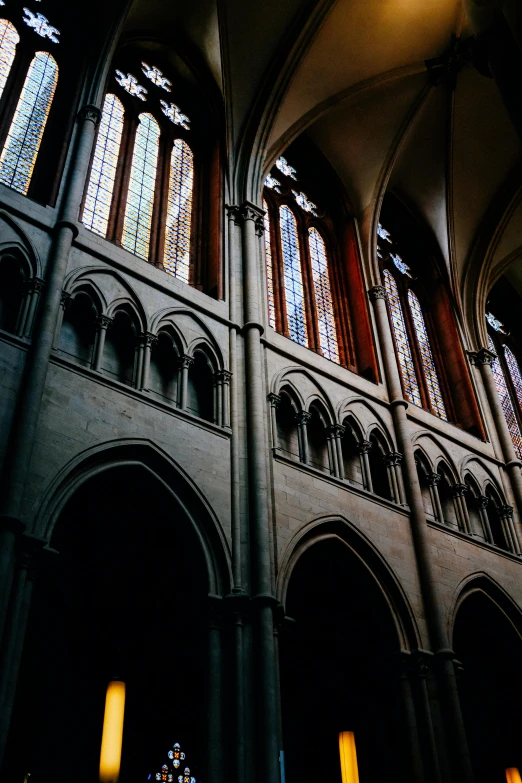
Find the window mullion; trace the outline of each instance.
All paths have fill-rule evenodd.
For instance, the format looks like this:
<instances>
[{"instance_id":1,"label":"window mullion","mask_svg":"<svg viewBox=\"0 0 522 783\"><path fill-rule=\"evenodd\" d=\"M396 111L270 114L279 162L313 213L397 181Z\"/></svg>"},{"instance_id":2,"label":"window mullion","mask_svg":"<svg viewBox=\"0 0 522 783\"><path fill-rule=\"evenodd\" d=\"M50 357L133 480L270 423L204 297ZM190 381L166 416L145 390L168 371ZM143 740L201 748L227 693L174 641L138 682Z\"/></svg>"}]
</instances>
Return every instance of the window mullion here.
<instances>
[{"instance_id":1,"label":"window mullion","mask_svg":"<svg viewBox=\"0 0 522 783\"><path fill-rule=\"evenodd\" d=\"M413 318L410 305L407 294L409 288L403 284L401 279L399 289L401 302L405 318L406 325L413 358L415 372L418 380L419 390L421 397L422 407L432 413L435 413L432 407L427 387L426 379L416 332L413 323Z\"/></svg>"},{"instance_id":2,"label":"window mullion","mask_svg":"<svg viewBox=\"0 0 522 783\"><path fill-rule=\"evenodd\" d=\"M126 205L127 201L134 147L138 125L138 117L125 108L123 137L121 143L116 177L107 233L107 239L121 243Z\"/></svg>"},{"instance_id":3,"label":"window mullion","mask_svg":"<svg viewBox=\"0 0 522 783\"><path fill-rule=\"evenodd\" d=\"M304 309L307 322L309 348L316 352L322 354L318 324L318 317L316 300L308 238L308 228L305 221L299 214L298 233L300 246L301 266L305 301L310 305Z\"/></svg>"},{"instance_id":4,"label":"window mullion","mask_svg":"<svg viewBox=\"0 0 522 783\"><path fill-rule=\"evenodd\" d=\"M166 216L167 208L170 170L170 152L172 145L171 135L162 130L160 137L158 156L158 164L156 174L155 195L152 218L150 249L150 260L157 268L163 268L163 261L165 242Z\"/></svg>"}]
</instances>

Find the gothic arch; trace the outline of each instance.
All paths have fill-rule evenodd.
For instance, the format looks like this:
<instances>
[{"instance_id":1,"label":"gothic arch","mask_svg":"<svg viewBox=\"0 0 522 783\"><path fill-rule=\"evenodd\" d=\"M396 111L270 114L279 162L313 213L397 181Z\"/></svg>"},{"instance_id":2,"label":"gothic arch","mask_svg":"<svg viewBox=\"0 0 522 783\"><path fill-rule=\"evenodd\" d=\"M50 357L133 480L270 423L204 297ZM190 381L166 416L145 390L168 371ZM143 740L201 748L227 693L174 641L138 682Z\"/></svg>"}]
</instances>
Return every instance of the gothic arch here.
<instances>
[{"instance_id":1,"label":"gothic arch","mask_svg":"<svg viewBox=\"0 0 522 783\"><path fill-rule=\"evenodd\" d=\"M482 593L492 602L513 628L522 640L522 609L503 587L491 576L484 572L477 572L465 578L458 586L453 595L452 607L448 619L448 636L452 641L455 626L455 622L459 608L468 597L475 593Z\"/></svg>"},{"instance_id":2,"label":"gothic arch","mask_svg":"<svg viewBox=\"0 0 522 783\"><path fill-rule=\"evenodd\" d=\"M271 386L271 392L277 395L282 387L286 385L292 386L296 391L300 400L302 400L302 409L306 410L314 399L320 399L328 412L332 422L336 421L334 410L328 395L312 373L301 367L286 367L274 376ZM309 383L314 387L314 391L305 397L301 391L297 391L298 387L298 376L306 378ZM293 376L291 380L289 376Z\"/></svg>"},{"instance_id":3,"label":"gothic arch","mask_svg":"<svg viewBox=\"0 0 522 783\"><path fill-rule=\"evenodd\" d=\"M219 359L218 363L220 367L224 367L224 363L221 351L212 332L208 327L202 318L195 313L185 308L176 308L168 307L156 312L152 317L150 321L150 329L152 333L156 334L164 323L169 323L176 329L180 336L185 349L190 353L190 346L195 344L199 340L206 340L211 347L214 353ZM194 322L198 331L202 333L200 337L189 340L184 333L180 320L184 317Z\"/></svg>"},{"instance_id":4,"label":"gothic arch","mask_svg":"<svg viewBox=\"0 0 522 783\"><path fill-rule=\"evenodd\" d=\"M28 276L42 278L42 266L38 253L26 235L22 230L14 219L7 213L0 209L0 255L10 254L15 255L21 260L25 267L25 271Z\"/></svg>"},{"instance_id":5,"label":"gothic arch","mask_svg":"<svg viewBox=\"0 0 522 783\"><path fill-rule=\"evenodd\" d=\"M385 422L383 418L377 410L364 398L358 397L343 401L338 407L338 420L341 424L348 416L352 416L358 422L364 439L368 439L371 433L374 429L378 429L381 433L383 437L389 445L391 450L395 449L394 439L389 427ZM355 409L359 406L368 413L372 420L369 425L363 424L363 417L361 414L357 415Z\"/></svg>"},{"instance_id":6,"label":"gothic arch","mask_svg":"<svg viewBox=\"0 0 522 783\"><path fill-rule=\"evenodd\" d=\"M128 466L140 467L155 478L169 492L176 507L189 521L201 546L207 569L210 595L225 595L231 582L230 554L223 530L215 513L197 485L172 458L155 444L145 439L122 439L103 443L86 450L74 458L55 476L36 511L33 526L34 533L50 540L55 525L66 503L87 480L107 470Z\"/></svg>"},{"instance_id":7,"label":"gothic arch","mask_svg":"<svg viewBox=\"0 0 522 783\"><path fill-rule=\"evenodd\" d=\"M461 461L460 471L459 471L463 478L467 475L470 475L474 477L477 484L483 489L488 481L498 489L499 486L498 479L494 474L490 467L483 461L479 459L474 455L468 455ZM487 476L486 481L479 479L473 469L473 462Z\"/></svg>"},{"instance_id":8,"label":"gothic arch","mask_svg":"<svg viewBox=\"0 0 522 783\"><path fill-rule=\"evenodd\" d=\"M98 292L105 306L105 313L111 317L117 309L121 308L122 304L127 303L134 312L143 331L147 330L148 320L143 305L132 287L123 276L112 270L97 266L88 266L73 271L65 278L64 290L70 293L81 284L90 283ZM108 292L104 294L101 282L103 278L108 279L112 278L122 288L125 293L121 293L115 297L111 297Z\"/></svg>"},{"instance_id":9,"label":"gothic arch","mask_svg":"<svg viewBox=\"0 0 522 783\"><path fill-rule=\"evenodd\" d=\"M318 413L320 417L322 422L325 427L331 425L333 421L330 411L326 405L321 397L317 396L313 396L306 401L306 409L310 412L315 409Z\"/></svg>"},{"instance_id":10,"label":"gothic arch","mask_svg":"<svg viewBox=\"0 0 522 783\"><path fill-rule=\"evenodd\" d=\"M413 449L419 448L427 455L430 450L426 445L421 445L422 441L426 441L434 445L436 450L434 456L430 457L430 462L436 467L441 460L447 464L453 476L457 477L459 473L453 460L447 448L434 435L424 430L422 430L415 433L412 439L412 445Z\"/></svg>"},{"instance_id":11,"label":"gothic arch","mask_svg":"<svg viewBox=\"0 0 522 783\"><path fill-rule=\"evenodd\" d=\"M404 591L397 578L384 558L369 539L346 518L337 515L317 518L300 529L289 542L281 558L276 590L277 598L285 605L288 587L293 570L302 554L316 543L329 539L336 539L345 545L350 551L369 571L377 583L388 606L402 647L406 649L414 649L422 645L420 633L414 615Z\"/></svg>"},{"instance_id":12,"label":"gothic arch","mask_svg":"<svg viewBox=\"0 0 522 783\"><path fill-rule=\"evenodd\" d=\"M187 348L187 355L193 357L198 353L203 353L212 372L216 372L221 369L223 369L223 362L221 354L216 348L216 346L205 338L199 337L194 339L192 343Z\"/></svg>"},{"instance_id":13,"label":"gothic arch","mask_svg":"<svg viewBox=\"0 0 522 783\"><path fill-rule=\"evenodd\" d=\"M373 423L369 428L366 434L366 439L370 440L373 435L379 447L383 454L389 453L393 450L393 446L387 432L377 423Z\"/></svg>"}]
</instances>

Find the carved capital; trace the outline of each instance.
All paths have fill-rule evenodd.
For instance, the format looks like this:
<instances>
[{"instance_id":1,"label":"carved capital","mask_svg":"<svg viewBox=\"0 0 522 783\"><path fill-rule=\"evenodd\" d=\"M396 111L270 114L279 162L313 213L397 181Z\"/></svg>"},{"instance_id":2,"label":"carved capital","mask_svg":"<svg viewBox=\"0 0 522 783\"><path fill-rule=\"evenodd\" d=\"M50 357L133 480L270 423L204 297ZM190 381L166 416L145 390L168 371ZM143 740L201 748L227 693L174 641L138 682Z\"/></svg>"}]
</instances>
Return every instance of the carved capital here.
<instances>
[{"instance_id":1,"label":"carved capital","mask_svg":"<svg viewBox=\"0 0 522 783\"><path fill-rule=\"evenodd\" d=\"M277 409L281 401L281 396L271 392L271 393L268 394L267 398L269 402L272 407L273 408Z\"/></svg>"},{"instance_id":2,"label":"carved capital","mask_svg":"<svg viewBox=\"0 0 522 783\"><path fill-rule=\"evenodd\" d=\"M265 211L250 202L246 201L241 205L238 211L238 218L240 222L244 222L249 220L253 221L256 225L256 231L257 229L257 223L260 219L262 222L265 212Z\"/></svg>"},{"instance_id":3,"label":"carved capital","mask_svg":"<svg viewBox=\"0 0 522 783\"><path fill-rule=\"evenodd\" d=\"M72 296L69 292L63 291L62 290L61 296L60 303L64 311L65 312L71 305L73 300Z\"/></svg>"},{"instance_id":4,"label":"carved capital","mask_svg":"<svg viewBox=\"0 0 522 783\"><path fill-rule=\"evenodd\" d=\"M299 411L296 416L297 423L300 425L304 426L308 423L311 418L311 414L307 411Z\"/></svg>"},{"instance_id":5,"label":"carved capital","mask_svg":"<svg viewBox=\"0 0 522 783\"><path fill-rule=\"evenodd\" d=\"M109 328L113 322L113 319L106 315L100 315L97 319L96 318L99 329L105 329L105 330Z\"/></svg>"},{"instance_id":6,"label":"carved capital","mask_svg":"<svg viewBox=\"0 0 522 783\"><path fill-rule=\"evenodd\" d=\"M39 294L42 290L45 284L44 280L37 277L33 277L29 282L29 291Z\"/></svg>"},{"instance_id":7,"label":"carved capital","mask_svg":"<svg viewBox=\"0 0 522 783\"><path fill-rule=\"evenodd\" d=\"M369 441L363 440L357 444L357 452L361 455L368 454L372 446L372 445L371 441Z\"/></svg>"},{"instance_id":8,"label":"carved capital","mask_svg":"<svg viewBox=\"0 0 522 783\"><path fill-rule=\"evenodd\" d=\"M216 382L224 383L224 385L228 385L232 376L231 372L227 370L220 370L215 373L214 378Z\"/></svg>"},{"instance_id":9,"label":"carved capital","mask_svg":"<svg viewBox=\"0 0 522 783\"><path fill-rule=\"evenodd\" d=\"M87 104L79 109L78 115L78 119L83 122L86 121L92 121L96 128L100 121L101 117L101 110L97 107L93 105Z\"/></svg>"},{"instance_id":10,"label":"carved capital","mask_svg":"<svg viewBox=\"0 0 522 783\"><path fill-rule=\"evenodd\" d=\"M264 218L262 217L258 217L255 222L255 225L256 235L260 237L264 235L265 228L264 223Z\"/></svg>"},{"instance_id":11,"label":"carved capital","mask_svg":"<svg viewBox=\"0 0 522 783\"><path fill-rule=\"evenodd\" d=\"M226 205L225 209L226 209L229 220L237 224L239 223L239 212L240 208L235 205Z\"/></svg>"},{"instance_id":12,"label":"carved capital","mask_svg":"<svg viewBox=\"0 0 522 783\"><path fill-rule=\"evenodd\" d=\"M499 518L505 520L511 519L513 516L513 507L509 505L503 505L498 508L497 511Z\"/></svg>"},{"instance_id":13,"label":"carved capital","mask_svg":"<svg viewBox=\"0 0 522 783\"><path fill-rule=\"evenodd\" d=\"M335 438L340 438L344 437L346 431L346 427L344 425L340 424L332 424L329 428L332 434Z\"/></svg>"},{"instance_id":14,"label":"carved capital","mask_svg":"<svg viewBox=\"0 0 522 783\"><path fill-rule=\"evenodd\" d=\"M421 650L417 650L412 653L412 670L414 675L420 678L424 678L429 675L432 663L432 655L429 653Z\"/></svg>"},{"instance_id":15,"label":"carved capital","mask_svg":"<svg viewBox=\"0 0 522 783\"><path fill-rule=\"evenodd\" d=\"M489 503L489 497L485 496L480 496L476 498L477 507L481 510L485 510L487 507Z\"/></svg>"},{"instance_id":16,"label":"carved capital","mask_svg":"<svg viewBox=\"0 0 522 783\"><path fill-rule=\"evenodd\" d=\"M384 461L387 467L399 467L402 461L402 454L398 452L390 452L384 455Z\"/></svg>"},{"instance_id":17,"label":"carved capital","mask_svg":"<svg viewBox=\"0 0 522 783\"><path fill-rule=\"evenodd\" d=\"M187 369L187 370L192 366L194 362L194 358L187 355L183 355L182 357L181 355L178 361L178 365L179 369Z\"/></svg>"},{"instance_id":18,"label":"carved capital","mask_svg":"<svg viewBox=\"0 0 522 783\"><path fill-rule=\"evenodd\" d=\"M378 299L382 299L386 300L387 296L385 287L381 285L376 285L368 290L368 295L371 301L374 302L378 300Z\"/></svg>"},{"instance_id":19,"label":"carved capital","mask_svg":"<svg viewBox=\"0 0 522 783\"><path fill-rule=\"evenodd\" d=\"M476 352L469 351L467 352L469 356L472 363L477 366L487 365L491 365L497 357L496 353L486 348L483 348Z\"/></svg>"},{"instance_id":20,"label":"carved capital","mask_svg":"<svg viewBox=\"0 0 522 783\"><path fill-rule=\"evenodd\" d=\"M453 496L457 498L459 497L463 497L468 490L468 488L467 484L464 484L458 483L454 485L453 484L452 490Z\"/></svg>"},{"instance_id":21,"label":"carved capital","mask_svg":"<svg viewBox=\"0 0 522 783\"><path fill-rule=\"evenodd\" d=\"M428 486L434 487L438 485L441 479L442 478L440 474L435 472L431 472L426 475L426 479L428 484Z\"/></svg>"},{"instance_id":22,"label":"carved capital","mask_svg":"<svg viewBox=\"0 0 522 783\"><path fill-rule=\"evenodd\" d=\"M143 332L140 336L140 344L144 347L150 348L157 343L158 337L157 335L147 332Z\"/></svg>"}]
</instances>

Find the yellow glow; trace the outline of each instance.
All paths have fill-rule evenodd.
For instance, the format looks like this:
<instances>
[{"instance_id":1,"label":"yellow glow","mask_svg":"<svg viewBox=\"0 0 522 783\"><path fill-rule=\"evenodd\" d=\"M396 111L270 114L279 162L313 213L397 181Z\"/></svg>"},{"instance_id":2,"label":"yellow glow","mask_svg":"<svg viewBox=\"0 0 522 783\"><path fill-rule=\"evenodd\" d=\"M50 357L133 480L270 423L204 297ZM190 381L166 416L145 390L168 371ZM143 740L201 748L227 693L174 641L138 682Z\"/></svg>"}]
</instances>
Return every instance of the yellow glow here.
<instances>
[{"instance_id":1,"label":"yellow glow","mask_svg":"<svg viewBox=\"0 0 522 783\"><path fill-rule=\"evenodd\" d=\"M356 750L354 732L341 732L339 735L339 748L342 777L342 783L359 783L359 779Z\"/></svg>"},{"instance_id":2,"label":"yellow glow","mask_svg":"<svg viewBox=\"0 0 522 783\"><path fill-rule=\"evenodd\" d=\"M120 768L125 702L125 683L120 681L111 681L107 688L100 760L100 783L115 783L118 779Z\"/></svg>"},{"instance_id":3,"label":"yellow glow","mask_svg":"<svg viewBox=\"0 0 522 783\"><path fill-rule=\"evenodd\" d=\"M516 768L507 768L506 771L506 779L507 783L522 783L522 779L518 769Z\"/></svg>"}]
</instances>

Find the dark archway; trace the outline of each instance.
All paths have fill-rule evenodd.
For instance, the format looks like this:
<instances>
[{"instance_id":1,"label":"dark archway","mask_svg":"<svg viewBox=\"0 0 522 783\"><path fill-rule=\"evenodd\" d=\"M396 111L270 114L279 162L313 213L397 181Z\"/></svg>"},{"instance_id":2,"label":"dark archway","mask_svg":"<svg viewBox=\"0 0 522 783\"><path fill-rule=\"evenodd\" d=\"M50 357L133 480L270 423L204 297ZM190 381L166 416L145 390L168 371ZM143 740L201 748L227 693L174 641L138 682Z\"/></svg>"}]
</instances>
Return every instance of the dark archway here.
<instances>
[{"instance_id":1,"label":"dark archway","mask_svg":"<svg viewBox=\"0 0 522 783\"><path fill-rule=\"evenodd\" d=\"M79 783L97 780L105 688L112 676L123 678L128 686L120 783L143 780L158 771L174 741L181 742L196 778L205 778L207 679L207 600L209 581L203 552L191 524L164 485L142 466L112 467L85 482L66 504L56 524L51 544L59 553L49 560L35 587L9 745L6 781L19 783L29 771L34 781L64 783L72 778Z\"/></svg>"},{"instance_id":2,"label":"dark archway","mask_svg":"<svg viewBox=\"0 0 522 783\"><path fill-rule=\"evenodd\" d=\"M400 722L397 718L400 709L395 677L391 674L394 655L400 648L399 637L390 609L375 578L355 553L338 538L329 537L307 548L294 566L287 591L286 612L293 621L281 637L281 675L283 714L283 742L288 783L314 783L319 780L341 783L338 747L339 731L351 731L355 733L361 781L372 780L403 780L407 778L406 764L400 757L396 732Z\"/></svg>"},{"instance_id":3,"label":"dark archway","mask_svg":"<svg viewBox=\"0 0 522 783\"><path fill-rule=\"evenodd\" d=\"M454 630L454 651L464 667L459 683L459 689L472 760L477 783L506 783L505 769L515 767L522 771L522 748L519 740L522 735L522 714L520 708L522 697L522 671L520 665L522 657L522 640L509 618L485 592L477 590L466 597L458 609Z\"/></svg>"}]
</instances>

